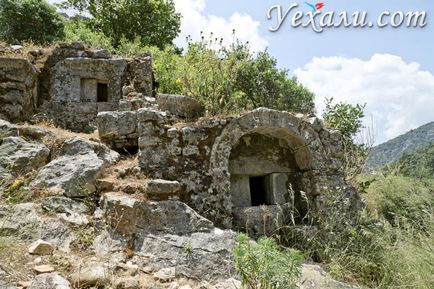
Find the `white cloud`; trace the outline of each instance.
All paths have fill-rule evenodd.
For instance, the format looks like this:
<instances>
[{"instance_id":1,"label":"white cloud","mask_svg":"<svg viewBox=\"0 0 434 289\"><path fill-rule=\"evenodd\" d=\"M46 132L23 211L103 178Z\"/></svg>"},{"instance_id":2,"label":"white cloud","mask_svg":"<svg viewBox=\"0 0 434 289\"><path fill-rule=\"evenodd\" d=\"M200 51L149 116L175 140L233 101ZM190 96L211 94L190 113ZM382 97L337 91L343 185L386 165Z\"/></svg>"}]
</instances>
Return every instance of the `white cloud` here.
<instances>
[{"instance_id":1,"label":"white cloud","mask_svg":"<svg viewBox=\"0 0 434 289\"><path fill-rule=\"evenodd\" d=\"M365 61L357 58L331 57L314 58L302 68L295 69L294 73L302 83L312 90L317 96L316 103L317 111L321 114L324 107L324 98L332 96L337 101L345 101L353 104L360 103L367 103L366 117L373 119L376 132L376 139L377 143L393 138L409 130L434 120L434 75L429 72L421 70L418 62L406 63L401 57L388 54L375 54L370 59Z\"/></svg>"},{"instance_id":2,"label":"white cloud","mask_svg":"<svg viewBox=\"0 0 434 289\"><path fill-rule=\"evenodd\" d=\"M213 33L213 38L223 38L225 45L233 42L233 29L235 29L237 38L244 42L249 41L251 48L255 51L264 49L269 43L260 35L259 30L260 23L247 14L235 13L227 19L226 18L213 15L204 15L205 5L205 0L175 0L176 10L182 15L181 26L181 32L175 42L178 46L186 47L186 37L190 35L194 41L200 40L200 32L203 31L205 37L207 40L211 32Z\"/></svg>"}]
</instances>

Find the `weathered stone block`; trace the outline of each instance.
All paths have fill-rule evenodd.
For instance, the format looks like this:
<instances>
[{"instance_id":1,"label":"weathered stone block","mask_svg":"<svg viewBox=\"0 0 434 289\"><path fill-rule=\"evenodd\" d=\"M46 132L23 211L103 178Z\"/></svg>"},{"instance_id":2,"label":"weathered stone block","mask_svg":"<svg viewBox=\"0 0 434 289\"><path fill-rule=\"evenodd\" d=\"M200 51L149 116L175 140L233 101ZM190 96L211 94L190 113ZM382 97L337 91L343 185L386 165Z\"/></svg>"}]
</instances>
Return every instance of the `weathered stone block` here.
<instances>
[{"instance_id":1,"label":"weathered stone block","mask_svg":"<svg viewBox=\"0 0 434 289\"><path fill-rule=\"evenodd\" d=\"M0 118L14 122L21 122L29 119L33 113L37 101L38 71L31 63L24 59L8 58L0 58Z\"/></svg>"},{"instance_id":2,"label":"weathered stone block","mask_svg":"<svg viewBox=\"0 0 434 289\"><path fill-rule=\"evenodd\" d=\"M190 118L188 119L197 118L203 116L204 112L204 107L201 103L196 100L189 97L179 96L181 95L175 95L159 94L156 100L160 110L168 111L173 114L180 117L185 118Z\"/></svg>"},{"instance_id":3,"label":"weathered stone block","mask_svg":"<svg viewBox=\"0 0 434 289\"><path fill-rule=\"evenodd\" d=\"M175 181L171 181L158 179L152 180L146 180L144 185L145 191L147 195L150 199L157 200L165 200L170 197L179 196L182 192L182 186L179 182Z\"/></svg>"}]
</instances>

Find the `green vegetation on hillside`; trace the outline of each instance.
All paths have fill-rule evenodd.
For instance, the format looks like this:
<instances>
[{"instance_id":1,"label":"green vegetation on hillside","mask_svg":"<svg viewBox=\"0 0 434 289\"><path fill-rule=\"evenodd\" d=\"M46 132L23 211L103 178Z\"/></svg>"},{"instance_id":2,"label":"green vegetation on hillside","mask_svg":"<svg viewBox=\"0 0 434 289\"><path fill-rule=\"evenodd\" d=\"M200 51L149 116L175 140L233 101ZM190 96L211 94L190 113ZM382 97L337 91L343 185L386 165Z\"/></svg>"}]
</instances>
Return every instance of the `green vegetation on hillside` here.
<instances>
[{"instance_id":1,"label":"green vegetation on hillside","mask_svg":"<svg viewBox=\"0 0 434 289\"><path fill-rule=\"evenodd\" d=\"M412 153L428 145L429 143L434 142L434 122L431 122L388 141L373 148L370 153L367 163L367 168L380 169L386 165L398 160L404 153Z\"/></svg>"},{"instance_id":2,"label":"green vegetation on hillside","mask_svg":"<svg viewBox=\"0 0 434 289\"><path fill-rule=\"evenodd\" d=\"M412 153L405 153L395 162L388 166L387 170L397 170L401 175L409 177L421 179L428 178L434 178L434 141L427 146Z\"/></svg>"},{"instance_id":3,"label":"green vegetation on hillside","mask_svg":"<svg viewBox=\"0 0 434 289\"><path fill-rule=\"evenodd\" d=\"M11 44L18 44L30 41L36 44L47 44L59 39L63 39L64 35L64 25L61 16L56 12L55 8L44 0L0 0L0 39Z\"/></svg>"}]
</instances>

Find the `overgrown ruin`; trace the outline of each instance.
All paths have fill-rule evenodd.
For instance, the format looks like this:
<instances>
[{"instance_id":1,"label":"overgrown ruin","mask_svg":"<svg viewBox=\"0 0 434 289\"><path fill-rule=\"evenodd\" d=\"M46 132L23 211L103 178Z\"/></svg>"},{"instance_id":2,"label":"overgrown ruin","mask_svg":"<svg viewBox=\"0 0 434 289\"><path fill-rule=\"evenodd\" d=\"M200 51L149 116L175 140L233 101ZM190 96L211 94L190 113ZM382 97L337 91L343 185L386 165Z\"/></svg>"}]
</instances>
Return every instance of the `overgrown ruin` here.
<instances>
[{"instance_id":1,"label":"overgrown ruin","mask_svg":"<svg viewBox=\"0 0 434 289\"><path fill-rule=\"evenodd\" d=\"M346 184L342 170L342 138L340 132L327 129L316 116L297 114L261 108L240 115L214 118L204 117L205 108L193 98L174 95L155 94L153 87L152 59L148 53L132 59L115 58L106 50L90 50L79 44L74 43L55 48L39 70L26 60L0 57L0 118L12 122L36 121L42 117L65 129L77 132L87 132L98 128L99 140L113 151L98 143L77 138L67 139L48 159L48 152L35 169L38 173L29 185L66 198L85 198L87 193L102 192L100 205L110 232L101 234L97 242L105 243L112 233L122 237L130 250L142 251L151 246L152 240L146 234L166 231L180 235L192 234L190 241L197 237L194 232L213 234L211 238L233 239L233 235L215 230L214 226L223 229L242 229L252 236L267 235L288 224L303 225L310 210L320 210L322 196L339 187L343 197L349 200L349 210L356 205L357 193ZM126 155L138 153L138 166L124 173L138 176L136 181L140 182L140 191L130 184L116 189L111 181L101 178L104 170L116 163L120 154ZM11 138L31 132L0 123L0 127L13 131ZM176 265L188 276L192 265L188 262ZM222 276L207 272L195 277L217 279ZM142 191L149 202L128 196ZM162 256L155 264L158 268L169 266ZM13 181L13 174L3 167L4 178ZM219 255L215 255L209 263L220 266ZM66 171L70 179L57 175L57 171ZM104 250L99 253L105 256L110 253ZM38 132L46 137L48 133Z\"/></svg>"}]
</instances>

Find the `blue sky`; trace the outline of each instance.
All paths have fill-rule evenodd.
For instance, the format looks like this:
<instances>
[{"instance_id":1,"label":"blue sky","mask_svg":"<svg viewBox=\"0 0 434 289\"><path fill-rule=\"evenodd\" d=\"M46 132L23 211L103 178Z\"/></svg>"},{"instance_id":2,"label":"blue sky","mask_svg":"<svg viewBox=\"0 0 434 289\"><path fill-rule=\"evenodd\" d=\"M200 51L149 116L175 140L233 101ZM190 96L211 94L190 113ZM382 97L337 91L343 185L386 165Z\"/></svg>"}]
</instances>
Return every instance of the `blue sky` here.
<instances>
[{"instance_id":1,"label":"blue sky","mask_svg":"<svg viewBox=\"0 0 434 289\"><path fill-rule=\"evenodd\" d=\"M213 31L215 37L223 37L227 43L232 41L232 30L235 29L237 37L244 41L250 41L253 50L261 50L267 48L272 55L277 58L280 67L289 69L291 75L297 77L301 83L313 91L316 95L317 114L321 116L325 97L333 97L337 101L353 103L367 103L365 123L375 132L375 143L380 143L426 123L434 120L434 6L431 0L316 0L325 4L320 13L346 11L350 13L357 11L368 11L369 19L375 22L382 11L403 11L426 11L428 24L423 28L377 28L336 28L316 34L311 28L293 28L287 20L278 32L270 32L268 28L275 25L276 19L267 20L267 12L272 5L280 4L285 10L291 3L299 3L299 10L307 12L311 9L300 0L283 1L279 0L174 0L177 10L183 15L180 35L175 42L178 46L185 46L185 37L189 35L198 40L201 30L208 34ZM49 0L55 2L60 0Z\"/></svg>"},{"instance_id":2,"label":"blue sky","mask_svg":"<svg viewBox=\"0 0 434 289\"><path fill-rule=\"evenodd\" d=\"M267 28L275 22L267 20L266 12L272 5L280 4L284 7L288 7L290 3L300 3L301 8L308 10L302 1L251 0L247 1L235 1L227 0L211 1L207 0L204 14L213 14L228 18L234 13L238 12L248 14L255 20L260 22L259 34L268 41L268 47L271 54L278 58L280 66L293 70L307 63L314 57L341 56L350 57L369 58L376 53L388 53L401 56L407 62L415 61L421 64L423 69L434 72L434 22L421 29L410 29L402 27L397 29L390 28L382 29L377 28L369 29L340 28L327 31L320 34L314 32L309 28L292 28L287 22L277 33L270 33ZM396 11L427 11L429 20L434 21L434 6L431 0L327 0L321 0L326 6L323 10L344 11L366 11L375 18L384 10Z\"/></svg>"},{"instance_id":3,"label":"blue sky","mask_svg":"<svg viewBox=\"0 0 434 289\"><path fill-rule=\"evenodd\" d=\"M183 14L181 34L175 43L184 46L186 34L198 39L200 31L213 32L215 36L231 40L232 29L236 29L236 34L241 40L250 42L253 49L268 49L277 60L280 67L289 69L290 73L316 94L316 106L318 116L322 113L325 97L333 97L337 101L353 103L366 103L366 125L373 131L375 143L380 143L434 120L434 6L431 0L321 0L325 5L321 13L329 11L342 12L367 11L371 21L376 22L379 15L384 11L397 12L426 11L428 24L423 28L377 28L337 28L318 34L310 28L293 28L288 21L276 32L270 32L268 28L275 25L276 19L267 20L267 12L272 5L280 4L284 9L293 3L300 3L299 9L307 12L310 8L301 1L259 0L241 1L221 0L217 1L205 0L175 0L177 10Z\"/></svg>"}]
</instances>

